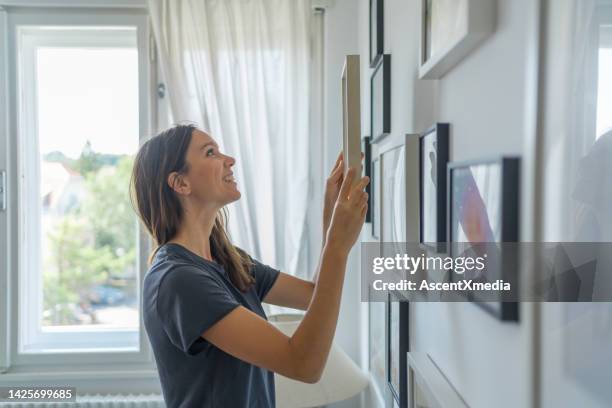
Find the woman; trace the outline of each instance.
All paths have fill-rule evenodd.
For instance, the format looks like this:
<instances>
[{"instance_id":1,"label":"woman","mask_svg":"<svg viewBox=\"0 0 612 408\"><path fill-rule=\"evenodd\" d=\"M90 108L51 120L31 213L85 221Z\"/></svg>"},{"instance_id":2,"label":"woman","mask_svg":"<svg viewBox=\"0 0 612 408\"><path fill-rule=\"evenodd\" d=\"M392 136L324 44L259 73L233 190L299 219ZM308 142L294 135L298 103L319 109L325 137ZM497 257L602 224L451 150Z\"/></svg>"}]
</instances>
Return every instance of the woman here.
<instances>
[{"instance_id":1,"label":"woman","mask_svg":"<svg viewBox=\"0 0 612 408\"><path fill-rule=\"evenodd\" d=\"M312 383L318 381L324 368L335 331L348 253L358 237L367 209L367 195L363 190L369 181L367 176L355 182L355 169L350 169L343 181L341 157L327 180L324 208L324 242L315 282L308 282L277 271L251 258L229 242L222 213L223 207L241 197L231 169L236 160L221 153L215 141L207 134L191 126L180 125L170 129L146 142L140 149L136 158L132 178L132 194L139 216L158 246L144 280L143 293L143 314L146 330L154 352L165 400L169 407L275 407L273 371L296 380ZM305 310L304 319L290 338L267 322L261 302Z\"/></svg>"}]
</instances>

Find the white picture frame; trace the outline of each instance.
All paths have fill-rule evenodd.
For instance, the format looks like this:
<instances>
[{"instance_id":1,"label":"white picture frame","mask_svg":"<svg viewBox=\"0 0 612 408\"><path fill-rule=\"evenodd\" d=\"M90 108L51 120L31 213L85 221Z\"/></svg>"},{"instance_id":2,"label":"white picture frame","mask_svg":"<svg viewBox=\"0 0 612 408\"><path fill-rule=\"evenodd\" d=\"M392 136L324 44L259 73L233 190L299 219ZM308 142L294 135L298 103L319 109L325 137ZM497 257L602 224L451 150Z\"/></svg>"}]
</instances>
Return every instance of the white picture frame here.
<instances>
[{"instance_id":1,"label":"white picture frame","mask_svg":"<svg viewBox=\"0 0 612 408\"><path fill-rule=\"evenodd\" d=\"M420 211L419 194L415 194L419 187L419 134L398 134L391 135L377 146L381 163L381 172L378 178L380 186L380 231L381 247L381 256L392 257L399 253L406 253L408 244L418 242L419 236L419 217ZM410 300L411 295L410 291L397 291L406 298ZM399 280L407 278L400 273L394 270L395 278Z\"/></svg>"},{"instance_id":2,"label":"white picture frame","mask_svg":"<svg viewBox=\"0 0 612 408\"><path fill-rule=\"evenodd\" d=\"M359 171L354 179L355 183L359 181L361 170L361 148L360 87L360 55L347 55L343 67L341 81L342 95L342 113L343 147L344 171L345 176L349 167L354 167Z\"/></svg>"},{"instance_id":3,"label":"white picture frame","mask_svg":"<svg viewBox=\"0 0 612 408\"><path fill-rule=\"evenodd\" d=\"M388 137L383 143L377 145L379 156L382 160L382 172L379 176L381 191L380 203L382 227L381 238L383 242L418 242L419 236L419 221L420 208L419 195L412 193L419 190L419 134L399 134Z\"/></svg>"},{"instance_id":4,"label":"white picture frame","mask_svg":"<svg viewBox=\"0 0 612 408\"><path fill-rule=\"evenodd\" d=\"M469 406L452 385L438 367L426 353L422 352L407 352L407 361L408 401L407 408L469 408Z\"/></svg>"},{"instance_id":5,"label":"white picture frame","mask_svg":"<svg viewBox=\"0 0 612 408\"><path fill-rule=\"evenodd\" d=\"M471 52L495 30L496 18L496 0L421 0L420 27L419 79L440 79Z\"/></svg>"},{"instance_id":6,"label":"white picture frame","mask_svg":"<svg viewBox=\"0 0 612 408\"><path fill-rule=\"evenodd\" d=\"M370 386L373 392L373 397L379 402L384 401L386 389L386 337L386 303L369 300L368 305L368 358L369 372L371 380Z\"/></svg>"}]
</instances>

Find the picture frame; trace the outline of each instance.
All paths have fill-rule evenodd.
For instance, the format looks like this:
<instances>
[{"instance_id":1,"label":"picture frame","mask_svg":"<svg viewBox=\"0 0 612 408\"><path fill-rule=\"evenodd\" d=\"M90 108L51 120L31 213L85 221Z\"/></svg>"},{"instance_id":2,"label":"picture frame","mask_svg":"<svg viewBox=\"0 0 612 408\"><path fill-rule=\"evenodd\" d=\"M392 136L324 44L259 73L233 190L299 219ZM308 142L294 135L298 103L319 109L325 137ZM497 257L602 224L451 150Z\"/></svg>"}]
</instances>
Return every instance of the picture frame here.
<instances>
[{"instance_id":1,"label":"picture frame","mask_svg":"<svg viewBox=\"0 0 612 408\"><path fill-rule=\"evenodd\" d=\"M385 398L386 382L386 349L385 338L386 332L386 302L380 302L370 301L368 304L368 313L369 331L368 336L369 340L368 345L369 372L375 389L375 393L378 397L376 399L383 402Z\"/></svg>"},{"instance_id":2,"label":"picture frame","mask_svg":"<svg viewBox=\"0 0 612 408\"><path fill-rule=\"evenodd\" d=\"M419 136L419 242L424 249L438 253L443 252L446 246L446 204L447 172L446 168L449 160L449 137L450 125L446 123L437 123Z\"/></svg>"},{"instance_id":3,"label":"picture frame","mask_svg":"<svg viewBox=\"0 0 612 408\"><path fill-rule=\"evenodd\" d=\"M372 150L370 140L371 140L370 136L364 136L362 139L362 145L361 149L364 155L363 166L363 175L370 178L370 183L366 186L365 191L368 195L368 208L366 214L365 223L372 223L372 202L371 185L372 173L371 169L372 165Z\"/></svg>"},{"instance_id":4,"label":"picture frame","mask_svg":"<svg viewBox=\"0 0 612 408\"><path fill-rule=\"evenodd\" d=\"M391 54L383 54L379 60L371 76L370 84L371 88L371 103L370 107L371 129L370 135L373 143L378 143L386 136L391 133Z\"/></svg>"},{"instance_id":5,"label":"picture frame","mask_svg":"<svg viewBox=\"0 0 612 408\"><path fill-rule=\"evenodd\" d=\"M397 165L402 152L403 145L398 143L392 143L391 148L387 142L384 149L380 154L381 161L380 190L380 206L379 211L381 211L381 256L385 257L394 255L397 250L393 244L404 240L398 238L402 231L402 220L396 218L395 198L399 194L396 190L396 175ZM386 141L393 142L398 138L393 138Z\"/></svg>"},{"instance_id":6,"label":"picture frame","mask_svg":"<svg viewBox=\"0 0 612 408\"><path fill-rule=\"evenodd\" d=\"M344 171L345 176L350 167L360 168L361 164L361 137L360 96L360 59L359 55L346 55L341 77L342 101L342 120ZM359 177L354 177L354 183L359 182Z\"/></svg>"},{"instance_id":7,"label":"picture frame","mask_svg":"<svg viewBox=\"0 0 612 408\"><path fill-rule=\"evenodd\" d=\"M413 191L418 191L419 151L419 134L397 134L385 139L384 142L375 144L379 156L382 160L381 190L382 228L382 241L387 242L405 243L410 242L417 242L419 238L419 197Z\"/></svg>"},{"instance_id":8,"label":"picture frame","mask_svg":"<svg viewBox=\"0 0 612 408\"><path fill-rule=\"evenodd\" d=\"M496 21L496 0L421 0L420 29L419 79L440 79L476 48L489 36L494 32Z\"/></svg>"},{"instance_id":9,"label":"picture frame","mask_svg":"<svg viewBox=\"0 0 612 408\"><path fill-rule=\"evenodd\" d=\"M380 207L381 201L381 190L382 182L381 178L382 174L381 161L381 157L377 157L372 161L370 187L372 193L369 198L370 202L371 219L372 225L372 237L375 239L381 239L382 216Z\"/></svg>"},{"instance_id":10,"label":"picture frame","mask_svg":"<svg viewBox=\"0 0 612 408\"><path fill-rule=\"evenodd\" d=\"M407 352L407 389L408 399L406 408L420 408L424 407L433 408L469 408L466 402L433 361L426 353L420 352Z\"/></svg>"},{"instance_id":11,"label":"picture frame","mask_svg":"<svg viewBox=\"0 0 612 408\"><path fill-rule=\"evenodd\" d=\"M389 292L386 310L387 314L386 319L386 343L387 354L386 377L391 396L400 408L405 408L407 405L407 381L406 377L407 363L407 354L409 351L409 303L407 299L397 292Z\"/></svg>"},{"instance_id":12,"label":"picture frame","mask_svg":"<svg viewBox=\"0 0 612 408\"><path fill-rule=\"evenodd\" d=\"M382 55L384 51L384 0L369 0L369 62L371 68L375 67Z\"/></svg>"},{"instance_id":13,"label":"picture frame","mask_svg":"<svg viewBox=\"0 0 612 408\"><path fill-rule=\"evenodd\" d=\"M448 252L451 257L457 257L460 244L464 243L468 245L484 243L489 248L494 249L496 253L488 254L487 263L497 276L489 278L502 280L509 283L512 288L518 288L518 268L515 254L508 253L508 248L499 244L519 242L519 227L520 159L516 157L495 157L487 159L449 163L447 169L447 244ZM469 299L502 321L518 321L519 317L518 303L510 300L512 295L504 290L495 301L484 301L473 293L467 293ZM453 271L449 271L450 282L455 280ZM479 281L487 277L475 276L472 280Z\"/></svg>"}]
</instances>

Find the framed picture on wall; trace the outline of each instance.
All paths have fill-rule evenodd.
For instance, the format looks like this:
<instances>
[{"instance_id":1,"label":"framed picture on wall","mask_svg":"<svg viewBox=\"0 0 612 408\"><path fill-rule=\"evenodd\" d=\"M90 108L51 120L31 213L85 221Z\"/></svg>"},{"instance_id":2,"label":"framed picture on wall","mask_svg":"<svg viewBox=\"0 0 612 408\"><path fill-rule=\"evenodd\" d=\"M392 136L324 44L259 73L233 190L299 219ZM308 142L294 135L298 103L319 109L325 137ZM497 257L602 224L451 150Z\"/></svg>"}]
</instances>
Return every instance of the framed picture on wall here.
<instances>
[{"instance_id":1,"label":"framed picture on wall","mask_svg":"<svg viewBox=\"0 0 612 408\"><path fill-rule=\"evenodd\" d=\"M419 174L420 222L419 241L426 249L438 252L443 251L446 244L446 198L447 178L446 168L449 158L449 123L438 123L419 136Z\"/></svg>"},{"instance_id":2,"label":"framed picture on wall","mask_svg":"<svg viewBox=\"0 0 612 408\"><path fill-rule=\"evenodd\" d=\"M362 145L361 149L364 155L363 164L363 175L371 178L371 168L372 152L370 140L370 136L364 136L362 139ZM368 207L365 222L372 222L371 211L371 181L366 187L365 191L369 195L368 200Z\"/></svg>"},{"instance_id":3,"label":"framed picture on wall","mask_svg":"<svg viewBox=\"0 0 612 408\"><path fill-rule=\"evenodd\" d=\"M494 31L496 15L496 0L421 0L421 36L419 78L424 79L438 79L442 77L478 46L485 39Z\"/></svg>"},{"instance_id":4,"label":"framed picture on wall","mask_svg":"<svg viewBox=\"0 0 612 408\"><path fill-rule=\"evenodd\" d=\"M407 220L406 209L407 194L406 187L407 182L406 165L406 146L402 144L399 149L393 177L393 187L391 199L392 203L391 207L392 215L392 234L391 232L392 241L396 243L395 247L398 253L405 252L405 248L402 244L407 241L406 220Z\"/></svg>"},{"instance_id":5,"label":"framed picture on wall","mask_svg":"<svg viewBox=\"0 0 612 408\"><path fill-rule=\"evenodd\" d=\"M418 242L419 226L417 221L419 217L419 196L415 193L418 189L419 134L397 134L390 136L381 144L376 144L378 153L382 160L383 174L381 178L382 182L382 238L384 242L400 244L396 249L402 251L406 249L401 243Z\"/></svg>"},{"instance_id":6,"label":"framed picture on wall","mask_svg":"<svg viewBox=\"0 0 612 408\"><path fill-rule=\"evenodd\" d=\"M384 0L370 0L369 3L369 29L370 39L369 43L370 59L370 67L375 67L383 52L384 46Z\"/></svg>"},{"instance_id":7,"label":"framed picture on wall","mask_svg":"<svg viewBox=\"0 0 612 408\"><path fill-rule=\"evenodd\" d=\"M397 184L396 182L397 166L402 150L403 145L399 144L397 146L388 149L381 153L380 152L382 172L380 179L381 181L381 199L380 203L381 217L381 241L388 244L382 246L382 251L381 256L385 257L390 256L395 256L396 248L392 243L395 243L400 232L397 224L402 223L404 218L400 211L400 218L394 218L399 214L394 207L395 202L394 198L399 196L395 190Z\"/></svg>"},{"instance_id":8,"label":"framed picture on wall","mask_svg":"<svg viewBox=\"0 0 612 408\"><path fill-rule=\"evenodd\" d=\"M512 157L501 157L486 160L452 163L448 164L448 230L447 234L449 255L455 258L461 256L484 256L479 252L486 251L486 268L479 272L466 272L459 275L450 271L450 281L468 279L476 282L495 282L499 279L510 284L513 289L518 291L518 269L515 253L508 252L514 248L500 244L519 242L519 173L520 159ZM506 321L518 321L518 302L508 301L512 296L511 292L500 291L495 299L485 298L473 292L466 294L470 299L500 319Z\"/></svg>"},{"instance_id":9,"label":"framed picture on wall","mask_svg":"<svg viewBox=\"0 0 612 408\"><path fill-rule=\"evenodd\" d=\"M380 59L371 76L371 131L370 135L373 142L378 142L391 132L391 54L384 54Z\"/></svg>"},{"instance_id":10,"label":"framed picture on wall","mask_svg":"<svg viewBox=\"0 0 612 408\"><path fill-rule=\"evenodd\" d=\"M400 408L405 408L407 403L406 371L407 367L406 359L409 348L409 302L402 295L395 292L388 293L386 328L387 326L387 382L393 398Z\"/></svg>"},{"instance_id":11,"label":"framed picture on wall","mask_svg":"<svg viewBox=\"0 0 612 408\"><path fill-rule=\"evenodd\" d=\"M373 381L377 401L384 401L386 386L385 334L386 312L386 306L385 302L379 302L371 301L368 303L369 339L369 367L370 375Z\"/></svg>"},{"instance_id":12,"label":"framed picture on wall","mask_svg":"<svg viewBox=\"0 0 612 408\"><path fill-rule=\"evenodd\" d=\"M349 167L359 168L361 164L361 149L360 86L360 62L359 55L347 55L345 61L342 72L341 80L342 98L343 149L344 167L344 175L347 172ZM359 181L359 177L355 177L355 183Z\"/></svg>"},{"instance_id":13,"label":"framed picture on wall","mask_svg":"<svg viewBox=\"0 0 612 408\"><path fill-rule=\"evenodd\" d=\"M418 189L418 158L419 134L395 134L386 139L383 143L374 145L381 162L382 175L378 177L380 188L379 208L381 221L380 238L383 243L381 256L388 257L394 257L398 254L406 253L409 243L418 243L419 225L419 204ZM400 270L390 272L399 280L407 279ZM420 269L413 274L412 278L416 279L420 277L422 272ZM407 297L411 295L407 291L403 292Z\"/></svg>"},{"instance_id":14,"label":"framed picture on wall","mask_svg":"<svg viewBox=\"0 0 612 408\"><path fill-rule=\"evenodd\" d=\"M448 408L469 408L462 396L458 394L454 386L449 382L447 378L433 361L430 356L422 352L407 352L407 394L409 395L407 403L407 408L441 407Z\"/></svg>"}]
</instances>

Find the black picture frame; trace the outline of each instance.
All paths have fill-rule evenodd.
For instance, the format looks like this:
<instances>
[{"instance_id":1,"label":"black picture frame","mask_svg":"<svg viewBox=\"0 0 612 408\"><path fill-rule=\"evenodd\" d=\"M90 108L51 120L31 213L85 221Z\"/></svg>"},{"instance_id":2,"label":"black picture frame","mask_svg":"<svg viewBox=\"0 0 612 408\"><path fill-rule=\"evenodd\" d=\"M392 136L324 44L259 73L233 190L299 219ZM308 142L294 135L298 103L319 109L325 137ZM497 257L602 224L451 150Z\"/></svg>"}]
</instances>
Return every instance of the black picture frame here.
<instances>
[{"instance_id":1,"label":"black picture frame","mask_svg":"<svg viewBox=\"0 0 612 408\"><path fill-rule=\"evenodd\" d=\"M363 175L369 177L371 181L371 162L372 158L371 143L370 144L371 139L370 136L364 136L362 139L362 152L364 153L363 170ZM365 191L368 195L368 205L365 222L367 223L371 223L372 216L371 213L372 205L371 182L366 186Z\"/></svg>"},{"instance_id":2,"label":"black picture frame","mask_svg":"<svg viewBox=\"0 0 612 408\"><path fill-rule=\"evenodd\" d=\"M371 68L375 67L384 52L384 0L369 0L369 59Z\"/></svg>"},{"instance_id":3,"label":"black picture frame","mask_svg":"<svg viewBox=\"0 0 612 408\"><path fill-rule=\"evenodd\" d=\"M419 240L421 247L427 250L439 253L445 252L447 227L446 223L447 175L447 165L449 161L449 145L450 125L447 123L437 123L423 133L419 135L419 210L420 214L419 231ZM426 237L426 233L427 221L430 214L425 215L429 198L425 196L425 191L426 177L431 176L435 179L435 214L432 214L436 222L435 233L435 237ZM432 143L435 150L435 161L432 171L436 170L434 175L424 170L431 159L425 150Z\"/></svg>"},{"instance_id":4,"label":"black picture frame","mask_svg":"<svg viewBox=\"0 0 612 408\"><path fill-rule=\"evenodd\" d=\"M370 183L371 193L369 197L369 207L371 215L372 230L371 234L374 239L381 239L381 212L379 208L380 204L382 180L380 178L382 174L381 163L380 156L372 160L371 169L371 178Z\"/></svg>"},{"instance_id":5,"label":"black picture frame","mask_svg":"<svg viewBox=\"0 0 612 408\"><path fill-rule=\"evenodd\" d=\"M488 242L508 243L519 242L519 234L520 172L520 157L505 157L501 156L487 159L449 163L447 167L447 248L450 256L455 257L453 244L458 242L453 234L454 226L453 212L454 202L454 188L457 183L455 176L460 169L471 169L477 166L500 166L499 192L500 196L497 201L499 205L498 212L500 219L500 240ZM519 311L518 302L509 300L511 295L505 292L501 292L499 300L494 302L485 302L476 298L473 293L467 293L468 299L499 319L503 321L519 322ZM515 254L507 254L502 244L496 257L501 278L505 282L510 283L512 288L518 288L518 267ZM449 279L452 283L455 279L455 271L449 271ZM486 262L491 262L490 256ZM483 199L479 192L480 201ZM473 201L469 201L473 208ZM473 186L475 182L472 175Z\"/></svg>"},{"instance_id":6,"label":"black picture frame","mask_svg":"<svg viewBox=\"0 0 612 408\"><path fill-rule=\"evenodd\" d=\"M409 303L407 299L399 293L389 291L386 310L386 361L387 383L392 398L400 408L406 408L408 403L407 376L407 354L409 351ZM397 327L398 333L394 333L394 313L397 314ZM397 340L397 355L393 354L392 343ZM398 370L396 377L397 383L393 378L393 372L394 363Z\"/></svg>"},{"instance_id":7,"label":"black picture frame","mask_svg":"<svg viewBox=\"0 0 612 408\"><path fill-rule=\"evenodd\" d=\"M370 135L372 139L372 143L378 143L386 136L391 133L391 54L384 54L380 59L371 76L371 99L370 108L371 130Z\"/></svg>"}]
</instances>

